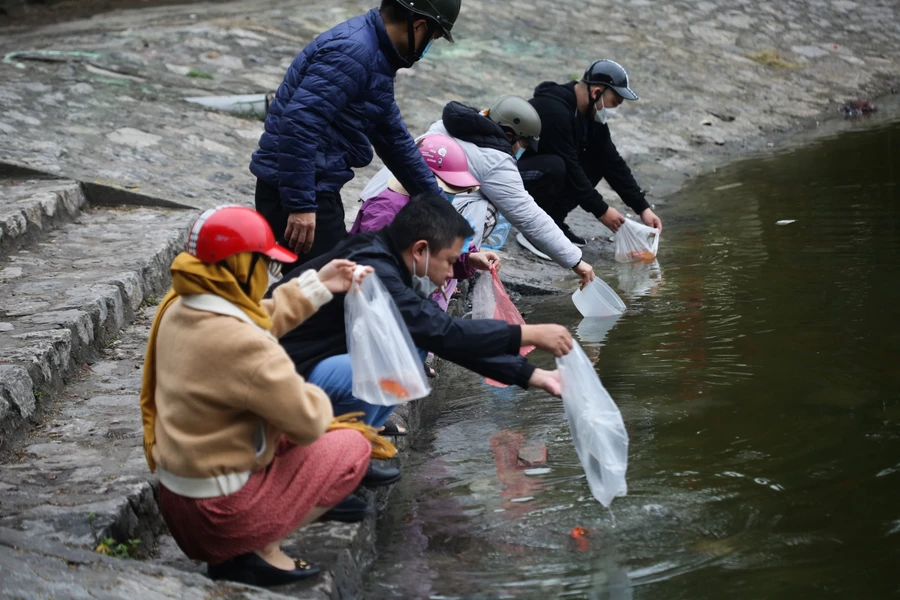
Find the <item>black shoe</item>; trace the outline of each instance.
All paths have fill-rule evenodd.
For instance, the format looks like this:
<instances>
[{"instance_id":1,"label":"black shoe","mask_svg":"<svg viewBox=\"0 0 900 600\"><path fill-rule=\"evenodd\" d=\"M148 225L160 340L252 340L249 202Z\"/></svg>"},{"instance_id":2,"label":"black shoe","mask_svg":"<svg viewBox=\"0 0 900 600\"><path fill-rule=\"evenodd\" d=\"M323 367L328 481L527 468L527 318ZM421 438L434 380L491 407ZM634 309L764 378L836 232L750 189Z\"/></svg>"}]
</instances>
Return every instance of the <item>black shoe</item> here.
<instances>
[{"instance_id":1,"label":"black shoe","mask_svg":"<svg viewBox=\"0 0 900 600\"><path fill-rule=\"evenodd\" d=\"M397 437L404 437L408 435L409 431L405 429L401 430L400 426L396 423L392 422L386 422L382 431L381 429L380 435L384 436ZM430 376L431 377L435 376L432 373ZM427 365L425 369L428 369Z\"/></svg>"},{"instance_id":2,"label":"black shoe","mask_svg":"<svg viewBox=\"0 0 900 600\"><path fill-rule=\"evenodd\" d=\"M393 467L380 467L370 464L365 475L359 485L370 488L386 486L395 483L401 479L401 472L399 468Z\"/></svg>"},{"instance_id":3,"label":"black shoe","mask_svg":"<svg viewBox=\"0 0 900 600\"><path fill-rule=\"evenodd\" d=\"M351 494L323 515L319 520L326 521L334 521L348 523L355 523L363 520L368 516L375 513L372 505L355 495Z\"/></svg>"},{"instance_id":4,"label":"black shoe","mask_svg":"<svg viewBox=\"0 0 900 600\"><path fill-rule=\"evenodd\" d=\"M562 231L567 239L575 245L579 247L584 247L586 244L586 240L576 234L571 230L567 224L563 223L558 225Z\"/></svg>"},{"instance_id":5,"label":"black shoe","mask_svg":"<svg viewBox=\"0 0 900 600\"><path fill-rule=\"evenodd\" d=\"M218 565L208 565L207 573L211 579L231 581L263 587L279 586L303 581L319 575L320 571L319 567L301 560L295 561L295 568L291 570L280 569L268 563L256 553L247 553Z\"/></svg>"}]
</instances>

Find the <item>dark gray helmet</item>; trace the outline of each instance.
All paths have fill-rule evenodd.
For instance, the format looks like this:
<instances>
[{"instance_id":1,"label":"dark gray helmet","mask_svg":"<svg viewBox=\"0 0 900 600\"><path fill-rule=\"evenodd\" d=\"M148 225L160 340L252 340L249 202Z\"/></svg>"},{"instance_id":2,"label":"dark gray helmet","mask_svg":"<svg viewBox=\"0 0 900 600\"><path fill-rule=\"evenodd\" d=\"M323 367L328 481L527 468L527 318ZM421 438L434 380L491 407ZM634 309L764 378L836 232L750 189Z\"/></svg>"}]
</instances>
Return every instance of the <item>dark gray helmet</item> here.
<instances>
[{"instance_id":1,"label":"dark gray helmet","mask_svg":"<svg viewBox=\"0 0 900 600\"><path fill-rule=\"evenodd\" d=\"M453 44L454 41L451 34L451 30L458 17L461 6L461 0L396 0L397 3L406 8L411 12L433 20L438 24L443 32L443 37Z\"/></svg>"},{"instance_id":2,"label":"dark gray helmet","mask_svg":"<svg viewBox=\"0 0 900 600\"><path fill-rule=\"evenodd\" d=\"M523 98L512 95L506 95L497 100L488 110L488 117L502 127L509 128L516 136L530 139L536 142L539 138L541 130L541 118L533 106Z\"/></svg>"},{"instance_id":3,"label":"dark gray helmet","mask_svg":"<svg viewBox=\"0 0 900 600\"><path fill-rule=\"evenodd\" d=\"M623 98L627 100L637 100L638 96L629 88L629 81L627 73L623 67L614 61L606 59L602 59L593 63L585 72L582 81L590 85L601 85L609 87L615 91Z\"/></svg>"}]
</instances>

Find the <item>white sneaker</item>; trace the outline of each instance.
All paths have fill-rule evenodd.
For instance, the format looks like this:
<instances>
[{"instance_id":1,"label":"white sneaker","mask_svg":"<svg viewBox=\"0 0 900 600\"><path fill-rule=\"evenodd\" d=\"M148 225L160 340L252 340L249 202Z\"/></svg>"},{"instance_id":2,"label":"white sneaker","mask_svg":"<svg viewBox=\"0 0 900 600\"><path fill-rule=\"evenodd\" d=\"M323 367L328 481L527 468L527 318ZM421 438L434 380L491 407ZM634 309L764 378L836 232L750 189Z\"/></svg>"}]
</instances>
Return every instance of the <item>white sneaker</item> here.
<instances>
[{"instance_id":1,"label":"white sneaker","mask_svg":"<svg viewBox=\"0 0 900 600\"><path fill-rule=\"evenodd\" d=\"M535 246L526 239L522 233L517 233L516 238L517 242L524 248L529 251L536 256L544 260L552 261L551 257L550 257L536 248Z\"/></svg>"}]
</instances>

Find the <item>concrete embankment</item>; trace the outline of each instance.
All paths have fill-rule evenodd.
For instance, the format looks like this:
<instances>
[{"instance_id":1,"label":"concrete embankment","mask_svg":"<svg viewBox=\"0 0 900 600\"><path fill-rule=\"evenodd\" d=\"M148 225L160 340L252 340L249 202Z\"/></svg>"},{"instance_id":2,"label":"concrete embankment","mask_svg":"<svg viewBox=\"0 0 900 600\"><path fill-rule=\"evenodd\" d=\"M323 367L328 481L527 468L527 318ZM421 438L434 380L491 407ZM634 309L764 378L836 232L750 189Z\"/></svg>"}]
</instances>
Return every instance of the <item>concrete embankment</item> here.
<instances>
[{"instance_id":1,"label":"concrete embankment","mask_svg":"<svg viewBox=\"0 0 900 600\"><path fill-rule=\"evenodd\" d=\"M112 13L51 26L0 28L0 242L0 432L6 452L0 472L0 569L5 574L32 565L44 579L14 580L30 593L46 593L50 586L101 586L107 597L200 596L212 589L164 535L150 475L141 455L137 397L143 348L155 304L168 284L167 265L182 243L185 228L199 209L225 203L252 204L254 182L246 167L263 127L259 120L213 111L185 102L186 97L270 92L278 85L290 60L315 34L370 7L369 3L265 0L161 7ZM685 180L747 153L790 144L795 132L814 130L822 118L839 118L838 106L853 98L890 93L900 79L900 9L895 2L793 1L778 3L613 1L563 2L539 6L465 0L454 46L438 43L423 63L397 77L397 100L412 133L423 132L450 99L482 107L504 93L527 95L538 82L576 77L593 58L611 57L625 65L642 100L626 106L611 124L615 140L665 222L667 197ZM358 596L361 570L372 557L374 521L357 526L317 525L292 540L288 549L330 568L322 582L293 594L313 598ZM552 264L535 262L511 240L505 252L504 278L512 289L552 292L575 285L571 273ZM138 541L135 552L157 545L159 567L100 559L69 547L91 550L103 537ZM585 252L598 263L609 259L608 234L587 214L577 210L570 222L577 233L593 238ZM360 171L343 192L348 224L356 214L358 192L378 164ZM161 578L159 587L143 586L148 577Z\"/></svg>"}]
</instances>

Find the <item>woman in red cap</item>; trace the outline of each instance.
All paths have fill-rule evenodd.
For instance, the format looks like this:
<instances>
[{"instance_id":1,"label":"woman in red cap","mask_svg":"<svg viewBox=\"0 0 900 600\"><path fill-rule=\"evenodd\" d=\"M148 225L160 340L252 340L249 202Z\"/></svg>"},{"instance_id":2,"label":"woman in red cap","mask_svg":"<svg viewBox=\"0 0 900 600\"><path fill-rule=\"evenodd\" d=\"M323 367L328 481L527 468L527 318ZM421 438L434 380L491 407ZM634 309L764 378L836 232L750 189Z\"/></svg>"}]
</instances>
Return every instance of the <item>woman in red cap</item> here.
<instances>
[{"instance_id":1,"label":"woman in red cap","mask_svg":"<svg viewBox=\"0 0 900 600\"><path fill-rule=\"evenodd\" d=\"M269 284L269 274L298 257L278 245L265 219L250 208L231 206L205 211L191 227L186 251L178 255L171 266L173 288L161 302L150 332L141 393L145 453L151 470L158 472L161 512L174 539L189 558L207 562L209 577L265 586L285 584L317 575L319 568L285 556L279 543L293 531L313 521L352 492L364 477L372 448L366 437L356 430L327 431L334 417L328 395L299 376L277 338L302 323L337 293L348 290L356 263L336 259L318 271L306 271L294 282L279 287L271 300L262 300Z\"/></svg>"}]
</instances>

